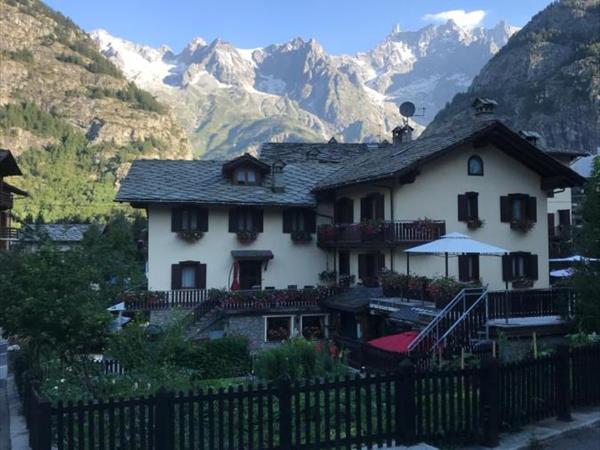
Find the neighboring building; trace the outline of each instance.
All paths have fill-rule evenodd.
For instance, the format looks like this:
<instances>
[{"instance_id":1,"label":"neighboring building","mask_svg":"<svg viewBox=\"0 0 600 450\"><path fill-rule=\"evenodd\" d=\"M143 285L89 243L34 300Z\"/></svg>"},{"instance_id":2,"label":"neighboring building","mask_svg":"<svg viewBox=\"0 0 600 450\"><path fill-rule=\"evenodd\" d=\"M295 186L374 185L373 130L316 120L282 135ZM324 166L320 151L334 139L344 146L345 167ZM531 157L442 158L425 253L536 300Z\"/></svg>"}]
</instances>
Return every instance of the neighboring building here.
<instances>
[{"instance_id":1,"label":"neighboring building","mask_svg":"<svg viewBox=\"0 0 600 450\"><path fill-rule=\"evenodd\" d=\"M15 196L28 196L26 192L6 182L5 178L11 176L21 176L22 174L14 158L9 150L0 149L0 251L5 250L9 250L11 246L17 239L17 232L16 228L12 227L12 218L11 211L13 207Z\"/></svg>"},{"instance_id":2,"label":"neighboring building","mask_svg":"<svg viewBox=\"0 0 600 450\"><path fill-rule=\"evenodd\" d=\"M69 250L80 243L90 226L89 224L28 224L23 228L20 238L20 243L33 251L37 250L40 244L44 239L54 243L60 250L64 251Z\"/></svg>"}]
</instances>

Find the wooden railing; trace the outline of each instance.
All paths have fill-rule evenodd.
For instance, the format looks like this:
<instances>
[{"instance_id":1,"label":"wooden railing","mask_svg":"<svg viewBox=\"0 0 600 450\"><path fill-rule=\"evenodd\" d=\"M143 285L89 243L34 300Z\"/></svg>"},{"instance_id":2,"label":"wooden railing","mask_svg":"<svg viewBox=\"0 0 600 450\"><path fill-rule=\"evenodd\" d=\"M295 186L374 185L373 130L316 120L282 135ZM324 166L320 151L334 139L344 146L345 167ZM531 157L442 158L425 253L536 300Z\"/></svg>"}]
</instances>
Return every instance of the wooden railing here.
<instances>
[{"instance_id":1,"label":"wooden railing","mask_svg":"<svg viewBox=\"0 0 600 450\"><path fill-rule=\"evenodd\" d=\"M0 240L17 240L18 238L18 231L16 228L8 227L0 227Z\"/></svg>"},{"instance_id":2,"label":"wooden railing","mask_svg":"<svg viewBox=\"0 0 600 450\"><path fill-rule=\"evenodd\" d=\"M531 289L489 292L489 319L524 317L535 317L557 315L557 316L568 317L572 315L575 300L573 291L568 288L552 288L550 289Z\"/></svg>"},{"instance_id":3,"label":"wooden railing","mask_svg":"<svg viewBox=\"0 0 600 450\"><path fill-rule=\"evenodd\" d=\"M405 243L417 243L433 241L444 235L446 230L445 221L437 220L403 220L401 221L384 221L380 222L327 225L323 225L319 228L317 236L319 245L323 247L338 247L360 245L370 246L385 245L397 245Z\"/></svg>"},{"instance_id":4,"label":"wooden railing","mask_svg":"<svg viewBox=\"0 0 600 450\"><path fill-rule=\"evenodd\" d=\"M152 291L126 292L122 294L118 301L124 301L126 310L160 310L174 308L191 309L204 302L208 299L208 291L204 289L180 289L182 290Z\"/></svg>"}]
</instances>

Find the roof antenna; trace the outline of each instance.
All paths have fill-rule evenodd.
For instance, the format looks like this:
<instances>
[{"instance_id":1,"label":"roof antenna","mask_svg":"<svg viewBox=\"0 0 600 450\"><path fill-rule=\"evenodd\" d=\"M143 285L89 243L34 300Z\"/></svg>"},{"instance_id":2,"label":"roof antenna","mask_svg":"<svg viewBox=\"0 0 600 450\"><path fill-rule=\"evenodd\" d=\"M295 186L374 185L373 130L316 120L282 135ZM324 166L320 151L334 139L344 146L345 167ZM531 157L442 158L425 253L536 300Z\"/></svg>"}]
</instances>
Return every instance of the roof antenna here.
<instances>
[{"instance_id":1,"label":"roof antenna","mask_svg":"<svg viewBox=\"0 0 600 450\"><path fill-rule=\"evenodd\" d=\"M416 110L416 107L414 103L407 101L401 104L399 108L399 112L403 117L405 125L408 125L409 119L411 117L423 117L425 114L425 107L420 107L420 114L415 114Z\"/></svg>"}]
</instances>

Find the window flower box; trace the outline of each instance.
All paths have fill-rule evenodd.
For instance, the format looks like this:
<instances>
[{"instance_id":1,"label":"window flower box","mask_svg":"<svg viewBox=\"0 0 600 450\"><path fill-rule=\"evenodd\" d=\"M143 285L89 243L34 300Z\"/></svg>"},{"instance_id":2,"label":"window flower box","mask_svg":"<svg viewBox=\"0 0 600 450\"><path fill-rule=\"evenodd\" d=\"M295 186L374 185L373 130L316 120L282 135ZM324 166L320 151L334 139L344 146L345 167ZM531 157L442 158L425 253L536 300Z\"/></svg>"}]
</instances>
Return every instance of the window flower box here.
<instances>
[{"instance_id":1,"label":"window flower box","mask_svg":"<svg viewBox=\"0 0 600 450\"><path fill-rule=\"evenodd\" d=\"M532 279L524 278L518 278L512 281L512 287L515 289L524 289L533 287L534 282Z\"/></svg>"},{"instance_id":2,"label":"window flower box","mask_svg":"<svg viewBox=\"0 0 600 450\"><path fill-rule=\"evenodd\" d=\"M256 240L258 234L254 231L238 231L237 234L237 238L239 242L244 244L248 244Z\"/></svg>"},{"instance_id":3,"label":"window flower box","mask_svg":"<svg viewBox=\"0 0 600 450\"><path fill-rule=\"evenodd\" d=\"M310 242L312 238L311 234L309 232L305 231L295 231L291 232L291 240L295 243L301 244Z\"/></svg>"},{"instance_id":4,"label":"window flower box","mask_svg":"<svg viewBox=\"0 0 600 450\"><path fill-rule=\"evenodd\" d=\"M523 232L527 232L531 230L534 226L536 224L530 220L523 219L519 220L515 220L511 221L510 225L511 229L517 230Z\"/></svg>"},{"instance_id":5,"label":"window flower box","mask_svg":"<svg viewBox=\"0 0 600 450\"><path fill-rule=\"evenodd\" d=\"M480 228L485 224L484 220L477 218L474 218L467 220L467 227L472 230Z\"/></svg>"},{"instance_id":6,"label":"window flower box","mask_svg":"<svg viewBox=\"0 0 600 450\"><path fill-rule=\"evenodd\" d=\"M178 238L185 241L185 242L192 243L196 242L202 238L204 234L202 231L196 230L182 230L177 233Z\"/></svg>"},{"instance_id":7,"label":"window flower box","mask_svg":"<svg viewBox=\"0 0 600 450\"><path fill-rule=\"evenodd\" d=\"M322 238L329 239L335 239L338 235L338 228L336 225L328 224L324 224L319 227L319 234Z\"/></svg>"}]
</instances>

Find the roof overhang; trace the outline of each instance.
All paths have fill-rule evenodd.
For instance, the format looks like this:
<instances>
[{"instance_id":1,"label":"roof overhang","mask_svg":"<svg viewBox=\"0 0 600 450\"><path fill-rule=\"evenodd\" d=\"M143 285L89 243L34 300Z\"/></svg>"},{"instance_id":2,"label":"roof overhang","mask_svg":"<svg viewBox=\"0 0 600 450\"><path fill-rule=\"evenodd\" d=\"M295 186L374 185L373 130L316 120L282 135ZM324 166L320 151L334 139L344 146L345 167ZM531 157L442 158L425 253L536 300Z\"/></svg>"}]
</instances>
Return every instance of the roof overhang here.
<instances>
[{"instance_id":1,"label":"roof overhang","mask_svg":"<svg viewBox=\"0 0 600 450\"><path fill-rule=\"evenodd\" d=\"M0 149L0 176L18 176L22 174L12 154L9 150Z\"/></svg>"},{"instance_id":2,"label":"roof overhang","mask_svg":"<svg viewBox=\"0 0 600 450\"><path fill-rule=\"evenodd\" d=\"M24 196L28 196L29 194L25 191L20 189L5 182L2 182L2 189L5 191L11 192L14 194Z\"/></svg>"},{"instance_id":3,"label":"roof overhang","mask_svg":"<svg viewBox=\"0 0 600 450\"><path fill-rule=\"evenodd\" d=\"M171 200L149 199L119 198L113 201L120 203L130 203L133 208L146 208L152 205L158 205L171 207L188 205L191 206L218 207L257 207L261 208L270 207L284 207L282 208L298 207L313 208L317 206L316 201L311 203L274 202L265 203L253 202L223 202L207 201L185 200Z\"/></svg>"},{"instance_id":4,"label":"roof overhang","mask_svg":"<svg viewBox=\"0 0 600 450\"><path fill-rule=\"evenodd\" d=\"M231 254L234 259L238 261L267 261L273 259L274 256L271 250L232 250Z\"/></svg>"}]
</instances>

